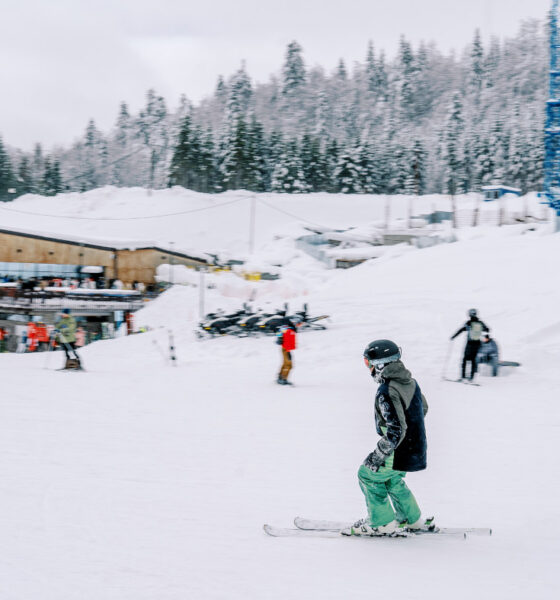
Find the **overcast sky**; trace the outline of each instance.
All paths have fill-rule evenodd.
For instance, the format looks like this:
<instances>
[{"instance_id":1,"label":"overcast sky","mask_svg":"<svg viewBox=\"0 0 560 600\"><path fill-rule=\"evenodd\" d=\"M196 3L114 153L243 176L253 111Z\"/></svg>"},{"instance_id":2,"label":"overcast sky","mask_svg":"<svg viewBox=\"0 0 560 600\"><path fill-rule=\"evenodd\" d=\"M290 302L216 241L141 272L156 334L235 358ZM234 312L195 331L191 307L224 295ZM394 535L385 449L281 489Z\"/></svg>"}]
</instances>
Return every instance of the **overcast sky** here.
<instances>
[{"instance_id":1,"label":"overcast sky","mask_svg":"<svg viewBox=\"0 0 560 600\"><path fill-rule=\"evenodd\" d=\"M355 61L363 61L369 39L380 49L393 56L401 33L415 43L434 40L442 50L461 49L472 40L474 30L479 26L485 38L494 35L505 37L515 33L522 19L533 17L544 19L551 0L155 0L0 0L0 131L5 143L28 150L38 141L48 149L55 144L68 144L81 135L89 119L94 118L99 127L106 130L114 123L120 101L127 101L134 111L141 107L147 88L154 87L174 108L182 92L195 102L213 92L218 75L230 75L245 59L250 76L257 81L264 81L281 67L286 45L295 38L303 47L307 66L319 64L331 71L342 56L350 67Z\"/></svg>"}]
</instances>

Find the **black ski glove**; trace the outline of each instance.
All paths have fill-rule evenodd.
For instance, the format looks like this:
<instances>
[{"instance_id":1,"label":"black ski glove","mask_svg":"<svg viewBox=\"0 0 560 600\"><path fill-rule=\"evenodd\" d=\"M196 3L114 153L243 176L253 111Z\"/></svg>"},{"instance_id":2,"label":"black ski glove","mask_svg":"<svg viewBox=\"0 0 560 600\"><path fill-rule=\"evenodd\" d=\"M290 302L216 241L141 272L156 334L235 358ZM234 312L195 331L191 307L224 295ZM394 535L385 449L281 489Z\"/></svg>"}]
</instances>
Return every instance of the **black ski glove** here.
<instances>
[{"instance_id":1,"label":"black ski glove","mask_svg":"<svg viewBox=\"0 0 560 600\"><path fill-rule=\"evenodd\" d=\"M375 450L367 456L362 464L374 472L376 472L384 464L386 459L392 454L395 448L391 442L383 436L379 441Z\"/></svg>"},{"instance_id":2,"label":"black ski glove","mask_svg":"<svg viewBox=\"0 0 560 600\"><path fill-rule=\"evenodd\" d=\"M387 455L383 453L377 448L367 456L364 461L363 465L372 471L377 472L379 468L383 465L387 457Z\"/></svg>"}]
</instances>

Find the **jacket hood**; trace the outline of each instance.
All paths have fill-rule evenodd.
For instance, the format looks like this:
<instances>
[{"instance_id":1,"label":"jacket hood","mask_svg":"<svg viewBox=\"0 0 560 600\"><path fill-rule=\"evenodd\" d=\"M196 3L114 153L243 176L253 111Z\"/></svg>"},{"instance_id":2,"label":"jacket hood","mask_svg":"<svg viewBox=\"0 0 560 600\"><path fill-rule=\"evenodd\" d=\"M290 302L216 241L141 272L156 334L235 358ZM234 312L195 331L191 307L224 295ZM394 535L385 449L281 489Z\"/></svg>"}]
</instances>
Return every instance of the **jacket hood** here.
<instances>
[{"instance_id":1,"label":"jacket hood","mask_svg":"<svg viewBox=\"0 0 560 600\"><path fill-rule=\"evenodd\" d=\"M387 381L391 380L401 384L405 384L410 383L412 379L410 371L405 367L401 360L396 361L386 365L382 372L383 379Z\"/></svg>"}]
</instances>

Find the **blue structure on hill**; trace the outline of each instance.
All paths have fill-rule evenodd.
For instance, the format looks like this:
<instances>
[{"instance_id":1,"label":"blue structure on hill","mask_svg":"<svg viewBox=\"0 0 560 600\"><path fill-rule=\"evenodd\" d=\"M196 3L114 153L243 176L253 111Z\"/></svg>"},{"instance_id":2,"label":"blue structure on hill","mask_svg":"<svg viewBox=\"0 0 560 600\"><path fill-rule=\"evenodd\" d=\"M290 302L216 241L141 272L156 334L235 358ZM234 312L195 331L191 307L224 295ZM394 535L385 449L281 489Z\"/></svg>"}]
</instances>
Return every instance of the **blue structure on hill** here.
<instances>
[{"instance_id":1,"label":"blue structure on hill","mask_svg":"<svg viewBox=\"0 0 560 600\"><path fill-rule=\"evenodd\" d=\"M544 187L543 196L551 207L557 212L557 228L560 228L560 37L558 27L558 6L559 0L553 0L550 21L550 60L549 83L549 97L546 108L545 142L544 177Z\"/></svg>"}]
</instances>

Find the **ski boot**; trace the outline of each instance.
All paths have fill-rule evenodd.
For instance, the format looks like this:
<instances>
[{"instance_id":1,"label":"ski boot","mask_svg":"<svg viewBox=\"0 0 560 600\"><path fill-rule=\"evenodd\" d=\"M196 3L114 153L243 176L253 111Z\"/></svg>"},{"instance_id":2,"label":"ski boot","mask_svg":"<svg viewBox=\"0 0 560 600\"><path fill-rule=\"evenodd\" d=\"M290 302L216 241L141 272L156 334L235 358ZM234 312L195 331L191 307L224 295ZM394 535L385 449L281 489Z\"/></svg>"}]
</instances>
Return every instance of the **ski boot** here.
<instances>
[{"instance_id":1,"label":"ski boot","mask_svg":"<svg viewBox=\"0 0 560 600\"><path fill-rule=\"evenodd\" d=\"M437 532L439 528L436 525L434 521L434 517L431 517L424 519L422 517L413 523L409 523L408 521L404 521L399 524L399 527L405 531L412 533L419 532Z\"/></svg>"},{"instance_id":2,"label":"ski boot","mask_svg":"<svg viewBox=\"0 0 560 600\"><path fill-rule=\"evenodd\" d=\"M385 525L376 527L372 527L368 519L364 518L357 521L351 526L341 530L340 533L345 536L363 536L374 537L378 536L380 537L384 536L393 537L406 535L405 531L399 531L398 525L396 521L393 521Z\"/></svg>"}]
</instances>

